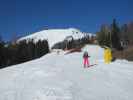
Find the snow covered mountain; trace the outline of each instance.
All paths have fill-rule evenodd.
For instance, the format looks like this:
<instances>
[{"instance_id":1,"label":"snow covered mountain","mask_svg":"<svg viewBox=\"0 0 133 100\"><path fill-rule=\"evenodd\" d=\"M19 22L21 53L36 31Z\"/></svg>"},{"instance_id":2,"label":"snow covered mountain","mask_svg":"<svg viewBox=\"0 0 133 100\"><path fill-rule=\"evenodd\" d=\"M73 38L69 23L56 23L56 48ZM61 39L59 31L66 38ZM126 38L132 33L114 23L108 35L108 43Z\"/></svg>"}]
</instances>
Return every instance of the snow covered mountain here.
<instances>
[{"instance_id":1,"label":"snow covered mountain","mask_svg":"<svg viewBox=\"0 0 133 100\"><path fill-rule=\"evenodd\" d=\"M71 36L74 38L72 39L79 39L86 36L87 35L91 36L95 34L88 33L84 33L77 29L73 28L70 28L66 29L51 29L45 30L38 32L32 34L28 36L20 38L18 41L18 42L22 40L25 40L34 39L35 42L39 40L45 40L43 39L48 40L49 46L50 48L55 44L64 40L66 37Z\"/></svg>"},{"instance_id":2,"label":"snow covered mountain","mask_svg":"<svg viewBox=\"0 0 133 100\"><path fill-rule=\"evenodd\" d=\"M133 63L131 62L126 61L122 60L118 60L109 64L104 64L103 59L103 49L98 46L93 45L89 45L85 47L84 47L82 51L82 52L79 52L65 55L66 52L62 51L58 54L55 52L50 53L38 59L21 64L12 66L8 68L0 69L0 100L133 100ZM90 56L90 63L92 64L97 63L97 65L89 68L83 68L82 60L83 51L86 51L87 49Z\"/></svg>"}]
</instances>

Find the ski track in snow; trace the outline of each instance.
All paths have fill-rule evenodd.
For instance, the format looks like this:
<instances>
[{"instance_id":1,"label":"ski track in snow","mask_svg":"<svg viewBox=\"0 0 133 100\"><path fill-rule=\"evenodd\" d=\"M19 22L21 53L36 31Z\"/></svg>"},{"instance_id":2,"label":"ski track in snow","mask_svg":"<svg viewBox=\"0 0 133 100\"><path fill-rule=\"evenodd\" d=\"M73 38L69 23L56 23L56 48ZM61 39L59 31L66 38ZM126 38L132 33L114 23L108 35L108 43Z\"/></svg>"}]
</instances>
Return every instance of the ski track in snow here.
<instances>
[{"instance_id":1,"label":"ski track in snow","mask_svg":"<svg viewBox=\"0 0 133 100\"><path fill-rule=\"evenodd\" d=\"M126 63L123 61L116 61L110 64L104 64L102 58L103 60L102 55L96 56L95 53L90 53L92 57L90 59L92 64L93 63L97 62L99 64L98 65L88 68L83 68L82 61L82 56L83 52L79 53L75 53L66 55L65 56L63 52L59 55L58 55L54 52L52 53L47 55L39 59L7 68L3 69L0 70L0 100L132 100L133 98L133 69L132 65L133 63ZM90 46L91 50L92 49L96 47Z\"/></svg>"}]
</instances>

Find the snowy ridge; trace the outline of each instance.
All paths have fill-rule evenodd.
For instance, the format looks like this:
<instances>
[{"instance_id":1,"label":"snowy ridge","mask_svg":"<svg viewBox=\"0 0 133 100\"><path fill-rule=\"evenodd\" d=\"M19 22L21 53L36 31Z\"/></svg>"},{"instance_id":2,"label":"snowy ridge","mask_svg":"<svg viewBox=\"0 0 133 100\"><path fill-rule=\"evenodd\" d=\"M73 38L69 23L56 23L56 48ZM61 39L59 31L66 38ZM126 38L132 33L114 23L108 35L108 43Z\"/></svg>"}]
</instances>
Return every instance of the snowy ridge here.
<instances>
[{"instance_id":1,"label":"snowy ridge","mask_svg":"<svg viewBox=\"0 0 133 100\"><path fill-rule=\"evenodd\" d=\"M45 40L43 39L48 40L49 45L50 49L54 44L62 41L68 36L72 36L74 40L75 39L79 39L86 36L87 35L93 36L92 35L94 34L88 33L84 33L77 29L73 28L70 28L66 29L53 29L45 30L38 32L32 34L28 36L20 38L18 41L18 42L22 40L25 40L34 39L35 42L39 40Z\"/></svg>"},{"instance_id":2,"label":"snowy ridge","mask_svg":"<svg viewBox=\"0 0 133 100\"><path fill-rule=\"evenodd\" d=\"M64 55L65 52L63 50L59 55L55 52L50 53L43 57L35 60L3 69L0 70L0 100L133 100L133 94L132 96L133 90L133 62L129 62L124 60L118 60L109 64L104 64L102 55L103 49L98 46L93 45L89 45L85 47L84 47L82 51L88 51L91 56L90 59L90 63L92 64L97 63L98 65L88 68L83 68L82 62L82 58L83 52Z\"/></svg>"}]
</instances>

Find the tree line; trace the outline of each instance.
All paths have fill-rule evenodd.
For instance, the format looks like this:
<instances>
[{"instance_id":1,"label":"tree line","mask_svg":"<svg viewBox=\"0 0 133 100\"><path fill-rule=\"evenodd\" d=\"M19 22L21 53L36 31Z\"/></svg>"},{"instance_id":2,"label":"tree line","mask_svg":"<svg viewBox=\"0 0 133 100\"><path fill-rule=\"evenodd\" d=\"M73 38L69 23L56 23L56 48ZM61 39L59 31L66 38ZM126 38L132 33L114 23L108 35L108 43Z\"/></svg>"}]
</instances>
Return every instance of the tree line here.
<instances>
[{"instance_id":1,"label":"tree line","mask_svg":"<svg viewBox=\"0 0 133 100\"><path fill-rule=\"evenodd\" d=\"M33 39L31 40L27 40L29 41L24 40L17 43L13 43L11 42L7 43L1 40L0 41L0 68L1 68L12 65L21 63L31 60L38 58L48 53L49 52L49 48L47 40L42 40L44 41L39 40L38 42L34 43Z\"/></svg>"},{"instance_id":2,"label":"tree line","mask_svg":"<svg viewBox=\"0 0 133 100\"><path fill-rule=\"evenodd\" d=\"M99 32L96 33L98 43L102 46L107 46L114 49L119 50L123 50L124 48L124 44L126 44L128 46L133 44L133 22L119 26L117 22L116 23L116 19L113 19L113 21L111 25L102 25Z\"/></svg>"}]
</instances>

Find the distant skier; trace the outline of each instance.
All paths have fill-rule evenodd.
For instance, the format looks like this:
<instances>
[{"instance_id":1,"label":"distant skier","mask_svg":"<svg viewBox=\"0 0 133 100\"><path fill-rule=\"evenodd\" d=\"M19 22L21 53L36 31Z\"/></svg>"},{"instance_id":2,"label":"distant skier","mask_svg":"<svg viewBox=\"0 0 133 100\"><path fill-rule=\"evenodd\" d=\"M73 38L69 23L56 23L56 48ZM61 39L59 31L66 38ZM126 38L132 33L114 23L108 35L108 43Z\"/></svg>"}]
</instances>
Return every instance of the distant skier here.
<instances>
[{"instance_id":1,"label":"distant skier","mask_svg":"<svg viewBox=\"0 0 133 100\"><path fill-rule=\"evenodd\" d=\"M88 56L89 58L88 53L86 50L83 55L83 60L84 68L87 67L89 67L89 63Z\"/></svg>"}]
</instances>

